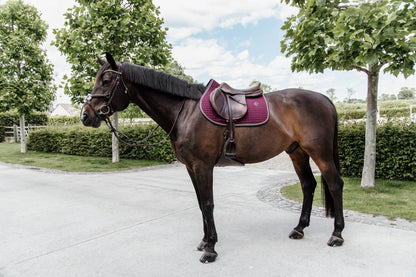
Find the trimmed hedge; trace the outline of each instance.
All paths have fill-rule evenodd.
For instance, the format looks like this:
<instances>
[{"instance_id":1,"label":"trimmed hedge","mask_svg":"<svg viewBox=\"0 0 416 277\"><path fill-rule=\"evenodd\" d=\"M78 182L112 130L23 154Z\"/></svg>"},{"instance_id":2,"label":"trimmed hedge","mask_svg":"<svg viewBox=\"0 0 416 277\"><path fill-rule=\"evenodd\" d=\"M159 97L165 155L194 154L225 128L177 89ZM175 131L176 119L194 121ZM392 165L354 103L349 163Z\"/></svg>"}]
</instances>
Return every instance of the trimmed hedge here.
<instances>
[{"instance_id":1,"label":"trimmed hedge","mask_svg":"<svg viewBox=\"0 0 416 277\"><path fill-rule=\"evenodd\" d=\"M395 121L391 121L377 127L376 178L416 181L416 124L412 123L409 124ZM364 158L365 136L365 123L357 123L339 127L339 142L340 156L342 175L346 176L361 177Z\"/></svg>"},{"instance_id":2,"label":"trimmed hedge","mask_svg":"<svg viewBox=\"0 0 416 277\"><path fill-rule=\"evenodd\" d=\"M111 157L112 153L111 144L111 134L107 128L102 128L96 129L77 126L61 128L51 127L40 130L32 131L29 137L27 146L28 150L46 152L50 152L84 156L96 156ZM176 159L169 140L165 140L162 144L156 146L130 147L120 143L120 158L155 160L171 163ZM135 140L140 140L145 138L156 125L148 125L146 126L128 126L121 129L126 135ZM164 139L167 134L159 128L146 143L156 143Z\"/></svg>"},{"instance_id":3,"label":"trimmed hedge","mask_svg":"<svg viewBox=\"0 0 416 277\"><path fill-rule=\"evenodd\" d=\"M50 116L52 117L48 117L48 126L54 126L63 125L63 126L80 124L80 117L78 116Z\"/></svg>"},{"instance_id":4,"label":"trimmed hedge","mask_svg":"<svg viewBox=\"0 0 416 277\"><path fill-rule=\"evenodd\" d=\"M344 121L356 119L361 119L366 117L366 110L345 110L343 111L338 111L338 118L340 121Z\"/></svg>"},{"instance_id":5,"label":"trimmed hedge","mask_svg":"<svg viewBox=\"0 0 416 277\"><path fill-rule=\"evenodd\" d=\"M12 112L9 112L5 113L0 113L0 142L4 141L5 135L5 127L10 127L14 125L19 125L19 115L16 113ZM46 114L44 113L35 113L28 116L25 116L25 124L28 125L44 126L48 123L48 118Z\"/></svg>"},{"instance_id":6,"label":"trimmed hedge","mask_svg":"<svg viewBox=\"0 0 416 277\"><path fill-rule=\"evenodd\" d=\"M380 116L383 117L390 118L405 117L409 117L410 113L409 107L406 107L402 108L384 108L380 109ZM338 111L338 117L340 121L344 121L349 120L366 118L366 110L361 109L358 109L354 110L346 110Z\"/></svg>"},{"instance_id":7,"label":"trimmed hedge","mask_svg":"<svg viewBox=\"0 0 416 277\"><path fill-rule=\"evenodd\" d=\"M383 179L391 179L416 181L416 124L410 124L392 121L378 127L377 136L376 177ZM31 132L28 142L28 150L51 152L85 156L89 155L111 157L111 134L106 127L97 129L76 126L63 128L52 127ZM365 133L365 123L355 123L347 125L340 125L339 132L339 144L341 167L343 176L361 177L364 155ZM169 162L174 162L175 156L168 139L159 146L131 147L120 144L120 154L122 158L155 160ZM147 136L154 127L154 125L148 126L133 126L123 127L122 131L135 140L140 140ZM154 143L162 140L167 135L164 131L159 129L148 143Z\"/></svg>"}]
</instances>

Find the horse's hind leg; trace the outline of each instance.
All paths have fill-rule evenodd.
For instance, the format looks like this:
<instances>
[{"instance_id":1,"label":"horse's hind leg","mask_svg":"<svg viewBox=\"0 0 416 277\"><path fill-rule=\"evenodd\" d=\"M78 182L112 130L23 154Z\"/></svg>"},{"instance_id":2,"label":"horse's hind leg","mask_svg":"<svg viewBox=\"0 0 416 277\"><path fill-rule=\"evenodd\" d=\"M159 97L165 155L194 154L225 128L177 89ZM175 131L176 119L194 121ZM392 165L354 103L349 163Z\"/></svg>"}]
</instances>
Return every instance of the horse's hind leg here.
<instances>
[{"instance_id":1,"label":"horse's hind leg","mask_svg":"<svg viewBox=\"0 0 416 277\"><path fill-rule=\"evenodd\" d=\"M325 190L325 192L327 215L334 216L334 230L327 244L330 246L341 246L344 241L341 234L344 228L343 205L342 201L343 187L343 181L340 176L339 171L336 167L333 161L329 162L317 161L316 162L321 172L323 177L322 184ZM332 202L332 205L328 204Z\"/></svg>"},{"instance_id":2,"label":"horse's hind leg","mask_svg":"<svg viewBox=\"0 0 416 277\"><path fill-rule=\"evenodd\" d=\"M293 164L296 172L300 180L303 193L303 202L301 214L298 225L290 232L289 237L292 239L299 239L303 238L304 234L303 229L308 226L309 226L313 200L314 192L317 184L312 172L309 161L309 155L305 152L299 147L289 154Z\"/></svg>"},{"instance_id":3,"label":"horse's hind leg","mask_svg":"<svg viewBox=\"0 0 416 277\"><path fill-rule=\"evenodd\" d=\"M205 252L201 257L200 260L202 263L213 262L216 260L217 254L214 248L217 241L217 235L215 225L213 212L214 208L213 193L213 167L200 167L196 166L192 168L187 167L187 169L192 181L197 195L199 206L201 210L203 218L204 236L201 242L198 246L198 250Z\"/></svg>"}]
</instances>

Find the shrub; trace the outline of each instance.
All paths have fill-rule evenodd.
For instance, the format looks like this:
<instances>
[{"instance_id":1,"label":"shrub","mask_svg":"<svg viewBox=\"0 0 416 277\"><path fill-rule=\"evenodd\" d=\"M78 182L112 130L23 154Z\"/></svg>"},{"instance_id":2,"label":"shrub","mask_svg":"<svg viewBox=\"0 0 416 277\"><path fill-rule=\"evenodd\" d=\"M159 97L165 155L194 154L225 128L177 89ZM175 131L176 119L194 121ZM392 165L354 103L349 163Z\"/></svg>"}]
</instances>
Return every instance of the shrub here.
<instances>
[{"instance_id":1,"label":"shrub","mask_svg":"<svg viewBox=\"0 0 416 277\"><path fill-rule=\"evenodd\" d=\"M377 135L376 178L387 179L407 180L416 181L416 133L416 124L391 121L377 127ZM111 134L106 127L96 129L77 126L63 128L51 127L31 132L28 142L28 150L51 152L85 156L89 155L111 157ZM339 145L341 168L343 176L361 177L364 157L365 137L365 123L339 125ZM158 146L130 147L120 143L120 157L125 158L154 160L172 162L176 159L168 139ZM133 126L123 127L122 131L128 136L135 140L140 140L146 137L155 125L146 126ZM155 143L164 139L166 135L164 131L159 129L147 143Z\"/></svg>"},{"instance_id":2,"label":"shrub","mask_svg":"<svg viewBox=\"0 0 416 277\"><path fill-rule=\"evenodd\" d=\"M106 127L96 129L77 126L71 127L49 127L45 129L33 131L30 134L28 141L28 149L34 151L51 152L84 156L96 156L111 157L112 153L111 145L111 134ZM120 143L120 158L153 160L171 162L175 161L175 156L170 144L169 138L161 144L156 146L130 147ZM135 140L140 140L146 137L155 126L149 125L147 126L135 126L123 127L122 132ZM145 143L156 143L166 137L166 133L162 130L158 129L151 138Z\"/></svg>"},{"instance_id":3,"label":"shrub","mask_svg":"<svg viewBox=\"0 0 416 277\"><path fill-rule=\"evenodd\" d=\"M80 119L79 116L51 116L53 117L48 117L48 126L55 126L59 125L64 126L71 125L75 125L80 123Z\"/></svg>"},{"instance_id":4,"label":"shrub","mask_svg":"<svg viewBox=\"0 0 416 277\"><path fill-rule=\"evenodd\" d=\"M416 124L412 123L411 124L395 121L389 121L388 123L378 126L377 131L376 178L387 179L407 180L416 181L416 142L414 138L416 137ZM365 123L356 123L354 124L340 126L339 131L339 141L340 157L342 173L344 176L361 177L364 158L365 136Z\"/></svg>"}]
</instances>

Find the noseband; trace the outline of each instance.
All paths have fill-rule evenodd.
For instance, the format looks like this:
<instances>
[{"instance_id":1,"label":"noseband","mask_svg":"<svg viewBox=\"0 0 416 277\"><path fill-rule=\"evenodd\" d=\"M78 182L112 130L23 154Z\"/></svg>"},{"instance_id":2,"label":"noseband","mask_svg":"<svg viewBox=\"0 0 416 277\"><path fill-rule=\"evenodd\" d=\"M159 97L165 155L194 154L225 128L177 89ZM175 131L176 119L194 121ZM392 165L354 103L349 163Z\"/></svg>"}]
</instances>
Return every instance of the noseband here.
<instances>
[{"instance_id":1,"label":"noseband","mask_svg":"<svg viewBox=\"0 0 416 277\"><path fill-rule=\"evenodd\" d=\"M101 75L101 79L104 74L109 72L112 73L116 74L116 79L112 86L110 88L106 93L102 94L88 94L85 99L84 102L86 104L91 108L96 116L105 120L112 114L113 110L111 107L111 104L114 98L116 89L117 89L120 83L120 81L123 85L125 90L124 93L128 95L128 89L122 77L122 66L120 63L119 70L120 71L116 71L111 69L105 70ZM98 111L93 108L91 104L91 100L95 98L101 98L106 100L106 105L102 106Z\"/></svg>"}]
</instances>

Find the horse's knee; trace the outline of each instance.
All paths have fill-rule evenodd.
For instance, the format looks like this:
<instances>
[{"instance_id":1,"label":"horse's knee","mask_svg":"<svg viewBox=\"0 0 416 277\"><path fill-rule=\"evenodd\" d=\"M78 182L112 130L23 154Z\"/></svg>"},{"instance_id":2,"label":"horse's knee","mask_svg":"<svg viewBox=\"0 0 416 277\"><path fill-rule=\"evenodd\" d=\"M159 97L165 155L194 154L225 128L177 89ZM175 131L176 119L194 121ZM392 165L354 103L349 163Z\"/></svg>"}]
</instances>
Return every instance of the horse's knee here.
<instances>
[{"instance_id":1,"label":"horse's knee","mask_svg":"<svg viewBox=\"0 0 416 277\"><path fill-rule=\"evenodd\" d=\"M204 214L211 213L214 209L214 202L211 200L206 200L201 203L202 205L201 204L201 209Z\"/></svg>"}]
</instances>

